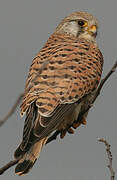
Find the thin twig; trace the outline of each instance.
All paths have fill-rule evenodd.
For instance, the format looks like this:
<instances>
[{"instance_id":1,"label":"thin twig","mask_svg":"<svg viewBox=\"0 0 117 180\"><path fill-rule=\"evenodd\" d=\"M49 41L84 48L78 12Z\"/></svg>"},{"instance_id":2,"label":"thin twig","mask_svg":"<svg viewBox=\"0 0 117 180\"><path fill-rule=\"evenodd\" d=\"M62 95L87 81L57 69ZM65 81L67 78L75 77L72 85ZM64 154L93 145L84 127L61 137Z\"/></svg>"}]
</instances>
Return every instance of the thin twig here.
<instances>
[{"instance_id":1,"label":"thin twig","mask_svg":"<svg viewBox=\"0 0 117 180\"><path fill-rule=\"evenodd\" d=\"M8 118L12 116L20 102L23 96L23 93L19 95L15 103L12 108L2 120L0 120L0 126L2 126L8 119Z\"/></svg>"},{"instance_id":2,"label":"thin twig","mask_svg":"<svg viewBox=\"0 0 117 180\"><path fill-rule=\"evenodd\" d=\"M1 175L8 169L18 163L19 160L18 159L16 160L11 161L4 166L0 169L0 175Z\"/></svg>"},{"instance_id":3,"label":"thin twig","mask_svg":"<svg viewBox=\"0 0 117 180\"><path fill-rule=\"evenodd\" d=\"M117 60L111 69L107 74L105 77L105 78L102 79L95 94L93 102L94 101L95 101L99 95L102 88L105 83L109 78L116 70L117 66Z\"/></svg>"},{"instance_id":4,"label":"thin twig","mask_svg":"<svg viewBox=\"0 0 117 180\"><path fill-rule=\"evenodd\" d=\"M114 180L115 178L115 173L113 169L112 164L113 159L112 154L110 148L111 147L109 143L104 139L102 138L103 139L98 139L98 141L104 143L106 147L106 150L109 162L108 167L111 175L110 180Z\"/></svg>"}]
</instances>

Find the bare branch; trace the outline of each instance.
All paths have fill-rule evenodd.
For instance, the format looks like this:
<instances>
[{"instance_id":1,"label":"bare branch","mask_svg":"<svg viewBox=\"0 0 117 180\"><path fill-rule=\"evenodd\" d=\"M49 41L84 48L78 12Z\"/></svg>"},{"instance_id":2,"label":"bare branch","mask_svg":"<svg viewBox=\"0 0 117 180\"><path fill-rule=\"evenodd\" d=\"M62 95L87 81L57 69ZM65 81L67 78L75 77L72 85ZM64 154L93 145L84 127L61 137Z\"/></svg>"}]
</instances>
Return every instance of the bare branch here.
<instances>
[{"instance_id":1,"label":"bare branch","mask_svg":"<svg viewBox=\"0 0 117 180\"><path fill-rule=\"evenodd\" d=\"M116 70L117 66L117 60L111 69L107 74L105 77L105 78L102 79L95 94L93 102L96 100L99 95L102 88L105 83L109 78Z\"/></svg>"},{"instance_id":2,"label":"bare branch","mask_svg":"<svg viewBox=\"0 0 117 180\"><path fill-rule=\"evenodd\" d=\"M0 175L1 175L8 169L18 163L19 159L17 159L12 161L11 161L4 166L0 169Z\"/></svg>"},{"instance_id":3,"label":"bare branch","mask_svg":"<svg viewBox=\"0 0 117 180\"><path fill-rule=\"evenodd\" d=\"M0 120L0 126L2 126L9 118L10 117L12 116L20 102L23 96L23 93L19 95L15 103L12 108L2 120Z\"/></svg>"},{"instance_id":4,"label":"bare branch","mask_svg":"<svg viewBox=\"0 0 117 180\"><path fill-rule=\"evenodd\" d=\"M17 159L11 161L5 165L1 168L0 169L0 175L1 175L7 170L11 167L17 164L20 159L21 158ZM56 131L48 140L46 143L47 144L52 141L55 140L56 140L57 136L59 133L59 131Z\"/></svg>"},{"instance_id":5,"label":"bare branch","mask_svg":"<svg viewBox=\"0 0 117 180\"><path fill-rule=\"evenodd\" d=\"M112 154L110 148L111 147L109 143L104 139L102 138L103 139L98 139L98 141L104 143L106 147L106 150L109 162L108 166L111 176L110 180L114 180L115 178L115 173L112 166L112 161L113 159Z\"/></svg>"}]
</instances>

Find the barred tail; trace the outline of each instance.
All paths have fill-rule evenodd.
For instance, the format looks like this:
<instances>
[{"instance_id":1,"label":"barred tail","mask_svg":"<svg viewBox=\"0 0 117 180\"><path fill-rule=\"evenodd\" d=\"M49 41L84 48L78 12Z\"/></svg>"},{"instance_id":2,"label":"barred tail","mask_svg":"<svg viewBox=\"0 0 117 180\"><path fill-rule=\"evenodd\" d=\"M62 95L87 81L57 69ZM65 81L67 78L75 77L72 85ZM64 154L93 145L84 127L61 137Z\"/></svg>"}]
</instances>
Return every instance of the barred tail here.
<instances>
[{"instance_id":1,"label":"barred tail","mask_svg":"<svg viewBox=\"0 0 117 180\"><path fill-rule=\"evenodd\" d=\"M18 163L15 169L15 173L21 176L22 175L23 175L29 172L30 169L32 168L36 161L39 156L43 146L46 142L48 138L46 137L44 138L38 142L31 146L31 148L23 155L21 159Z\"/></svg>"}]
</instances>

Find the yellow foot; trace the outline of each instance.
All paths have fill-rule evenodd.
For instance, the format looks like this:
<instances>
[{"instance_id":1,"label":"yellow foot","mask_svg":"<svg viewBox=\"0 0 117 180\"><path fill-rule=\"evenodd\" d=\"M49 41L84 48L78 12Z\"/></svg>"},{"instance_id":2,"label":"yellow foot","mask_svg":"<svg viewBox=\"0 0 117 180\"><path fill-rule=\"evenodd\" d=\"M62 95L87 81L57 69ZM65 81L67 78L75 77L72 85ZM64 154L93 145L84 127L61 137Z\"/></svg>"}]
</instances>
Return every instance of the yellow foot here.
<instances>
[{"instance_id":1,"label":"yellow foot","mask_svg":"<svg viewBox=\"0 0 117 180\"><path fill-rule=\"evenodd\" d=\"M67 130L69 134L74 134L74 130L71 128L70 128Z\"/></svg>"},{"instance_id":2,"label":"yellow foot","mask_svg":"<svg viewBox=\"0 0 117 180\"><path fill-rule=\"evenodd\" d=\"M77 128L82 124L78 122L74 122L72 126L75 130Z\"/></svg>"},{"instance_id":3,"label":"yellow foot","mask_svg":"<svg viewBox=\"0 0 117 180\"><path fill-rule=\"evenodd\" d=\"M60 136L60 137L62 140L65 136L67 131L66 130L62 130Z\"/></svg>"},{"instance_id":4,"label":"yellow foot","mask_svg":"<svg viewBox=\"0 0 117 180\"><path fill-rule=\"evenodd\" d=\"M87 123L86 119L83 117L81 123L81 124L86 125Z\"/></svg>"},{"instance_id":5,"label":"yellow foot","mask_svg":"<svg viewBox=\"0 0 117 180\"><path fill-rule=\"evenodd\" d=\"M74 129L78 128L81 124L86 125L87 123L86 119L83 117L81 121L82 122L74 122L72 126Z\"/></svg>"}]
</instances>

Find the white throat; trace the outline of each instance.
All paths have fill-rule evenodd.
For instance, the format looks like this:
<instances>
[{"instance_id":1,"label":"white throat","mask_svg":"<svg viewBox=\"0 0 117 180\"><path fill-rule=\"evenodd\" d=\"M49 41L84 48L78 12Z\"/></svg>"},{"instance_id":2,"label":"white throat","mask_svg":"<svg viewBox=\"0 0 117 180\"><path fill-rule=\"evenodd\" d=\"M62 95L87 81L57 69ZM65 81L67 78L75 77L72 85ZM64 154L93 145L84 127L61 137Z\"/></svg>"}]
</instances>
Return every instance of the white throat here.
<instances>
[{"instance_id":1,"label":"white throat","mask_svg":"<svg viewBox=\"0 0 117 180\"><path fill-rule=\"evenodd\" d=\"M79 38L83 38L89 41L95 42L96 44L96 38L94 37L90 34L86 32L85 32L81 34L80 33Z\"/></svg>"}]
</instances>

